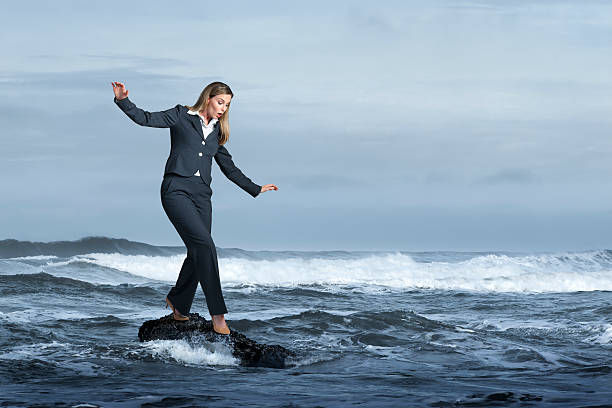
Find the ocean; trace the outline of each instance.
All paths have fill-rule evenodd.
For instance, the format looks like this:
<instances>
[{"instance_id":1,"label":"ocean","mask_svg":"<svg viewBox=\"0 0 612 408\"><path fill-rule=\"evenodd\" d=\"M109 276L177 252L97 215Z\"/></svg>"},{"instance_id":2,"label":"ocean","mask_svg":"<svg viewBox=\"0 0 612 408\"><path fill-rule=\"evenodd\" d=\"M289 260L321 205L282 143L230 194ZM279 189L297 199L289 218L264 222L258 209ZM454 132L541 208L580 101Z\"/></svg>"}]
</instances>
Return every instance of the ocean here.
<instances>
[{"instance_id":1,"label":"ocean","mask_svg":"<svg viewBox=\"0 0 612 408\"><path fill-rule=\"evenodd\" d=\"M175 281L185 254L185 247L164 247L104 237L90 237L79 240L43 243L8 240L0 241L0 407L349 407L490 407L495 406L612 407L612 250L553 253L362 251L250 251L234 248L218 248L220 274L227 308L227 326L262 344L278 344L297 353L285 369L242 367L224 344L182 340L139 342L137 335L142 322L168 315L163 299ZM209 319L202 290L198 288L192 310Z\"/></svg>"}]
</instances>

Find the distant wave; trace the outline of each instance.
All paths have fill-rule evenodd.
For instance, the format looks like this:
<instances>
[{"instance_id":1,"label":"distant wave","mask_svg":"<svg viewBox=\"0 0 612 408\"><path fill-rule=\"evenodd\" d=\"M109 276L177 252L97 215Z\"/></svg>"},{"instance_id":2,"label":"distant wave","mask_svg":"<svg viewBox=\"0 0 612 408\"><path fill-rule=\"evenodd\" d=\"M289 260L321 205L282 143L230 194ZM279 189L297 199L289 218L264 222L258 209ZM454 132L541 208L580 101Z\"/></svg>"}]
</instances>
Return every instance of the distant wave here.
<instances>
[{"instance_id":1,"label":"distant wave","mask_svg":"<svg viewBox=\"0 0 612 408\"><path fill-rule=\"evenodd\" d=\"M399 253L367 256L357 259L294 258L282 260L252 260L240 258L219 258L222 283L226 286L241 288L263 285L290 287L315 284L324 285L346 285L372 288L378 286L402 289L424 289L505 292L545 292L612 291L612 270L609 250L579 254L539 255L512 257L505 255L483 255L459 262L434 261L428 262L418 262L408 255ZM153 256L93 253L75 256L63 261L51 259L38 268L31 268L29 272L42 271L61 276L71 276L88 281L115 284L137 282L136 278L152 279L171 283L175 282L185 254L169 256Z\"/></svg>"},{"instance_id":2,"label":"distant wave","mask_svg":"<svg viewBox=\"0 0 612 408\"><path fill-rule=\"evenodd\" d=\"M315 284L326 285L349 285L372 289L378 286L402 289L462 290L492 292L549 292L612 291L612 250L534 254L426 252L428 253L341 251L247 251L235 248L218 250L222 284L227 287L243 288L256 285L268 285L286 287ZM91 237L69 242L35 243L11 240L0 241L0 246L4 251L5 258L0 261L0 273L6 274L42 272L97 283L117 284L143 282L150 279L171 283L175 282L185 255L185 247L162 247L124 240L100 237Z\"/></svg>"},{"instance_id":3,"label":"distant wave","mask_svg":"<svg viewBox=\"0 0 612 408\"><path fill-rule=\"evenodd\" d=\"M586 253L534 255L513 257L493 254L479 256L459 262L417 262L410 256L403 253L370 255L355 259L294 258L281 260L250 260L238 258L219 258L222 282L227 285L270 285L290 287L303 284L379 285L395 288L412 288L508 292L563 292L612 290L612 251L594 251ZM175 281L184 256L160 257L134 256L115 254L90 254L77 259L128 272L139 276L171 282Z\"/></svg>"},{"instance_id":4,"label":"distant wave","mask_svg":"<svg viewBox=\"0 0 612 408\"><path fill-rule=\"evenodd\" d=\"M168 256L178 254L183 254L187 251L184 246L156 246L144 243L115 238L103 237L85 237L78 240L70 241L35 242L10 239L0 240L0 259L18 258L39 259L46 257L67 257L92 253L115 253L129 255ZM339 257L350 257L359 256L357 252L347 251L250 251L237 248L217 248L219 257L231 257L249 259L261 259L261 254L267 259L281 259L307 257L315 255L334 258Z\"/></svg>"},{"instance_id":5,"label":"distant wave","mask_svg":"<svg viewBox=\"0 0 612 408\"><path fill-rule=\"evenodd\" d=\"M181 251L181 247L175 247L155 246L143 243L122 239L103 237L85 237L78 240L70 241L36 242L8 239L0 241L0 258L8 258L42 256L46 255L64 257L95 252L102 253L115 253L135 255L139 254L152 255L170 255Z\"/></svg>"}]
</instances>

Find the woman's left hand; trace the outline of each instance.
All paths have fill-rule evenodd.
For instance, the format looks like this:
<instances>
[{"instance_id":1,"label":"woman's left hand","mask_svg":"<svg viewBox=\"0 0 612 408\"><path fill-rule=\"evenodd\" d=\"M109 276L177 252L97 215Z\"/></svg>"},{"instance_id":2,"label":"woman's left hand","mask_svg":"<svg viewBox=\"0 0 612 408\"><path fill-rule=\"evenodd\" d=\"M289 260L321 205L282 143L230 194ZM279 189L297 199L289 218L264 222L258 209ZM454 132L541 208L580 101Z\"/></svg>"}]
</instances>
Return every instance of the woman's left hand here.
<instances>
[{"instance_id":1,"label":"woman's left hand","mask_svg":"<svg viewBox=\"0 0 612 408\"><path fill-rule=\"evenodd\" d=\"M278 190L278 187L273 184L265 184L267 185L263 185L261 189L261 192L264 192L270 190Z\"/></svg>"}]
</instances>

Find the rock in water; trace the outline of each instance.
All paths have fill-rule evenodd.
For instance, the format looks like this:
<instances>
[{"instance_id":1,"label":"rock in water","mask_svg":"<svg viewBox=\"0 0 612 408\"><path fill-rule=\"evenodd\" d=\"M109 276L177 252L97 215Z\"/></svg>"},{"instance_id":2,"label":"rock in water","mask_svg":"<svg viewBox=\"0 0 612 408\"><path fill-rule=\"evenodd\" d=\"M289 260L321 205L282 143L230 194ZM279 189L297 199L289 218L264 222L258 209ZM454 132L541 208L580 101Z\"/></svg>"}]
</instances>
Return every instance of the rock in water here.
<instances>
[{"instance_id":1,"label":"rock in water","mask_svg":"<svg viewBox=\"0 0 612 408\"><path fill-rule=\"evenodd\" d=\"M215 342L224 341L232 350L233 355L241 361L241 365L253 367L286 368L285 359L290 356L294 357L295 353L279 345L267 345L259 344L230 328L230 335L219 334L213 331L212 322L207 320L196 313L189 313L189 321L175 321L171 314L156 320L150 320L143 323L139 330L138 336L140 341L190 339L195 336L203 337L206 341Z\"/></svg>"}]
</instances>

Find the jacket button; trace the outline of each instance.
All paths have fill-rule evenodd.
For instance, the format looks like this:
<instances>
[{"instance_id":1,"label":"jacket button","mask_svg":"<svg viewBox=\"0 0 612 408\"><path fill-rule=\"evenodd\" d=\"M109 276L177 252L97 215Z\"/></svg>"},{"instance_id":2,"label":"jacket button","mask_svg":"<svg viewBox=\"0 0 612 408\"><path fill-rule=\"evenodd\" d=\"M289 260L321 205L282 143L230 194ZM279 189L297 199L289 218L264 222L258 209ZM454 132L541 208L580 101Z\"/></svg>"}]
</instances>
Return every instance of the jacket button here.
<instances>
[{"instance_id":1,"label":"jacket button","mask_svg":"<svg viewBox=\"0 0 612 408\"><path fill-rule=\"evenodd\" d=\"M202 144L205 145L205 141L202 141Z\"/></svg>"},{"instance_id":2,"label":"jacket button","mask_svg":"<svg viewBox=\"0 0 612 408\"><path fill-rule=\"evenodd\" d=\"M200 158L203 154L201 151L199 154Z\"/></svg>"}]
</instances>

